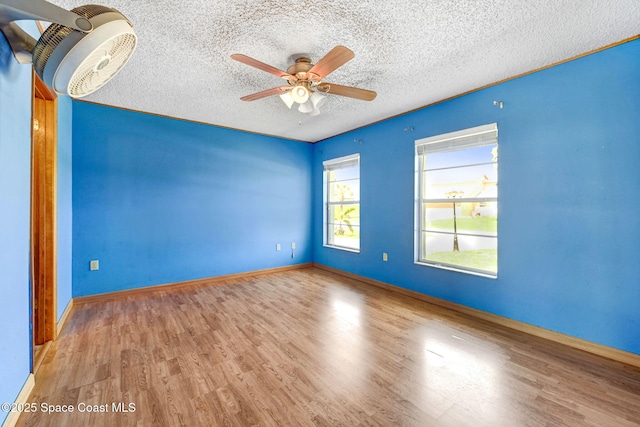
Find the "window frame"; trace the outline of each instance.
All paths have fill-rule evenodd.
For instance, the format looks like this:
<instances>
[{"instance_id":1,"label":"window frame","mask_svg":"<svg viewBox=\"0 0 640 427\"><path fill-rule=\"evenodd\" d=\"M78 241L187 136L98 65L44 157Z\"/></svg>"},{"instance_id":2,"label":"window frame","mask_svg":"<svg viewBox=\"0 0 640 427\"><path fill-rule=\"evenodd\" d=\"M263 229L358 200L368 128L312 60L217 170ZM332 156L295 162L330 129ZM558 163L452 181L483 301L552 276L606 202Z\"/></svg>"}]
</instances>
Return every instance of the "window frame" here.
<instances>
[{"instance_id":1,"label":"window frame","mask_svg":"<svg viewBox=\"0 0 640 427\"><path fill-rule=\"evenodd\" d=\"M477 237L496 237L496 251L499 243L497 227L494 236L464 232L439 232L425 227L425 219L423 206L428 203L435 204L448 203L495 203L497 211L499 197L497 181L495 197L462 197L458 199L428 198L424 192L426 172L439 169L425 169L423 162L428 154L458 151L492 145L499 146L497 122L475 127L415 140L415 205L414 260L415 264L496 279L498 275L498 260L496 260L496 271L482 270L455 264L432 261L426 259L427 254L424 250L423 239L423 234L427 233L438 234L452 234L454 239L456 234ZM478 164L472 163L440 168L440 170L470 167ZM494 162L487 162L482 164L494 163L498 167L498 161L497 156ZM499 216L497 212L495 218L499 221Z\"/></svg>"},{"instance_id":2,"label":"window frame","mask_svg":"<svg viewBox=\"0 0 640 427\"><path fill-rule=\"evenodd\" d=\"M331 240L329 235L330 231L330 212L331 207L339 204L344 205L352 205L360 207L361 200L360 197L360 182L361 178L360 169L360 152L348 155L323 161L323 246L326 247L345 251L349 252L360 253L361 245L361 223L358 224L358 243L357 248L336 244ZM330 201L330 190L331 184L338 181L333 180L329 180L329 172L333 170L345 169L353 166L358 166L357 182L358 180L358 199L349 201L333 202Z\"/></svg>"}]
</instances>

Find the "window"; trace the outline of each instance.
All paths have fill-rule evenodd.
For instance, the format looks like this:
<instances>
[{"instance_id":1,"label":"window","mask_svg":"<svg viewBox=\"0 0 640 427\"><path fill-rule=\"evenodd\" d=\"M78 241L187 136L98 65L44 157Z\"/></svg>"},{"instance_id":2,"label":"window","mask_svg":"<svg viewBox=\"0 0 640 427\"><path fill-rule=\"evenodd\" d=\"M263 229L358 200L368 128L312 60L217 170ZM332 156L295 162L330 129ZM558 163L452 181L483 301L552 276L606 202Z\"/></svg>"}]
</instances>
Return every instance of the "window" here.
<instances>
[{"instance_id":1,"label":"window","mask_svg":"<svg viewBox=\"0 0 640 427\"><path fill-rule=\"evenodd\" d=\"M416 263L493 277L497 277L498 211L498 132L496 124L491 124L418 140L416 142L416 223Z\"/></svg>"},{"instance_id":2,"label":"window","mask_svg":"<svg viewBox=\"0 0 640 427\"><path fill-rule=\"evenodd\" d=\"M324 217L324 244L331 247L348 250L359 251L360 247L360 176L359 153L334 159L323 162L324 170L324 202L325 206Z\"/></svg>"}]
</instances>

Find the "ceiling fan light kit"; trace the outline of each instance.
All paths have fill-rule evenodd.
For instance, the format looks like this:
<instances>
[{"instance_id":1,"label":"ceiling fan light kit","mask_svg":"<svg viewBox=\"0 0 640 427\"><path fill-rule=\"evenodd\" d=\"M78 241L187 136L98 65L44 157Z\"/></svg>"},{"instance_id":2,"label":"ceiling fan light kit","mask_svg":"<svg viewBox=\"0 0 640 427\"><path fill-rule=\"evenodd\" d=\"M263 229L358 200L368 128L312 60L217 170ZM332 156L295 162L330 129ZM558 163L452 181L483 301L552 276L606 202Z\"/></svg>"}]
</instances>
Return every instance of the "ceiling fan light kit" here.
<instances>
[{"instance_id":1,"label":"ceiling fan light kit","mask_svg":"<svg viewBox=\"0 0 640 427\"><path fill-rule=\"evenodd\" d=\"M295 102L292 96L290 91L288 91L279 95L281 99L290 110Z\"/></svg>"},{"instance_id":2,"label":"ceiling fan light kit","mask_svg":"<svg viewBox=\"0 0 640 427\"><path fill-rule=\"evenodd\" d=\"M317 92L313 92L310 96L310 100L313 104L314 108L317 109L321 106L326 102L326 96L323 95Z\"/></svg>"},{"instance_id":3,"label":"ceiling fan light kit","mask_svg":"<svg viewBox=\"0 0 640 427\"><path fill-rule=\"evenodd\" d=\"M0 0L0 29L6 37L18 61L23 64L33 62L35 71L45 84L58 93L77 98L86 96L103 86L117 74L129 60L137 45L137 37L129 20L117 10L102 6L94 5L81 6L67 11L43 0L31 0L27 2L16 0ZM37 41L13 22L21 19L41 20L53 23L43 33Z\"/></svg>"},{"instance_id":4,"label":"ceiling fan light kit","mask_svg":"<svg viewBox=\"0 0 640 427\"><path fill-rule=\"evenodd\" d=\"M308 101L304 103L301 103L298 109L299 112L307 114L313 113L316 109L315 110L313 103L310 101ZM319 115L319 111L318 109L318 113Z\"/></svg>"},{"instance_id":5,"label":"ceiling fan light kit","mask_svg":"<svg viewBox=\"0 0 640 427\"><path fill-rule=\"evenodd\" d=\"M302 104L306 103L309 98L309 90L303 86L299 85L296 85L290 92L293 100L297 103Z\"/></svg>"},{"instance_id":6,"label":"ceiling fan light kit","mask_svg":"<svg viewBox=\"0 0 640 427\"><path fill-rule=\"evenodd\" d=\"M242 97L242 101L251 101L278 94L288 108L292 108L294 102L299 104L298 111L313 116L320 114L319 107L326 101L326 97L320 93L343 96L368 101L374 100L377 94L373 91L323 82L324 78L354 57L354 53L349 49L343 46L336 46L314 65L308 57L300 57L285 72L262 62L242 54L234 54L230 57L237 61L269 73L286 80L289 86L278 87Z\"/></svg>"}]
</instances>

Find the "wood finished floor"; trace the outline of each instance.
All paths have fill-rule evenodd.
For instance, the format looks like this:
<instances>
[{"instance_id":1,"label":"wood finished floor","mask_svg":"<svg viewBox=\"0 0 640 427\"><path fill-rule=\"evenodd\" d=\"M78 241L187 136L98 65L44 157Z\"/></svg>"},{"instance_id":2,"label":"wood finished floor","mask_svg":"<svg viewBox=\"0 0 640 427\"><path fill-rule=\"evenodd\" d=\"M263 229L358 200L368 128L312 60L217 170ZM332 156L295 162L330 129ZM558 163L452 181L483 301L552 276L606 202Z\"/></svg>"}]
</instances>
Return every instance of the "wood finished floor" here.
<instances>
[{"instance_id":1,"label":"wood finished floor","mask_svg":"<svg viewBox=\"0 0 640 427\"><path fill-rule=\"evenodd\" d=\"M165 291L108 302L77 305L59 339L52 345L42 365L30 403L75 406L75 413L22 414L17 426L493 426L640 426L640 369L618 363L441 309L419 301L312 268L171 291ZM81 405L108 405L109 413L77 412ZM135 403L135 412L114 413L111 403Z\"/></svg>"}]
</instances>

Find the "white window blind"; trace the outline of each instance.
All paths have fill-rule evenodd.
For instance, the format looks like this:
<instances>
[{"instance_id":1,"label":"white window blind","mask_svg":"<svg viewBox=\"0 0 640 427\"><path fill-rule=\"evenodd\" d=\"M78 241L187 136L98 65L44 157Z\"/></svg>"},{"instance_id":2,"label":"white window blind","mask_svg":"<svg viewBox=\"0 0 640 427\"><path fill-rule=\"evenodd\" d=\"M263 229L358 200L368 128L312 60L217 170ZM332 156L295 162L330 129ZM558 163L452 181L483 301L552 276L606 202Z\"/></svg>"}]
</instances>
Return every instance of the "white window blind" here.
<instances>
[{"instance_id":1,"label":"white window blind","mask_svg":"<svg viewBox=\"0 0 640 427\"><path fill-rule=\"evenodd\" d=\"M430 153L454 151L488 145L497 144L497 124L495 123L463 130L426 138L415 141L417 153L419 155Z\"/></svg>"},{"instance_id":2,"label":"white window blind","mask_svg":"<svg viewBox=\"0 0 640 427\"><path fill-rule=\"evenodd\" d=\"M355 154L333 159L324 161L323 166L325 171L352 167L359 166L359 161L360 157L359 154Z\"/></svg>"}]
</instances>

